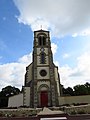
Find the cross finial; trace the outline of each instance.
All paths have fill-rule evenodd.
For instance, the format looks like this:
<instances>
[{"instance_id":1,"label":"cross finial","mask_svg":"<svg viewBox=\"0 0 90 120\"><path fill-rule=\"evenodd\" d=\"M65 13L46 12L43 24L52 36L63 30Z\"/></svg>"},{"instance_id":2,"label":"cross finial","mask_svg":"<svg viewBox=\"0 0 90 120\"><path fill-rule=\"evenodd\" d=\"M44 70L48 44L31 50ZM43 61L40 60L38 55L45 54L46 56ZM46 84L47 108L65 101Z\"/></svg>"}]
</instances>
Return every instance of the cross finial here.
<instances>
[{"instance_id":1,"label":"cross finial","mask_svg":"<svg viewBox=\"0 0 90 120\"><path fill-rule=\"evenodd\" d=\"M42 24L41 26L41 31L42 29Z\"/></svg>"}]
</instances>

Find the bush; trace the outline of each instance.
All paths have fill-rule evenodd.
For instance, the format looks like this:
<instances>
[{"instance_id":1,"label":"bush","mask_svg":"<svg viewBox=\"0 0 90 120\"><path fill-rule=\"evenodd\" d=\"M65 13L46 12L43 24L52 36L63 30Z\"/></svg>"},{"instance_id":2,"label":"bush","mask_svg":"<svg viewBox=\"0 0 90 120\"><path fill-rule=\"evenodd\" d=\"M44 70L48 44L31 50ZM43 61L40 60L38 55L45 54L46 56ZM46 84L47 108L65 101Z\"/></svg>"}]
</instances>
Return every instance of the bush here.
<instances>
[{"instance_id":1,"label":"bush","mask_svg":"<svg viewBox=\"0 0 90 120\"><path fill-rule=\"evenodd\" d=\"M63 104L62 106L70 107L70 104Z\"/></svg>"},{"instance_id":2,"label":"bush","mask_svg":"<svg viewBox=\"0 0 90 120\"><path fill-rule=\"evenodd\" d=\"M78 110L78 114L85 114L87 113L83 110L79 111Z\"/></svg>"},{"instance_id":3,"label":"bush","mask_svg":"<svg viewBox=\"0 0 90 120\"><path fill-rule=\"evenodd\" d=\"M74 109L72 112L71 110L71 115L76 115L77 113Z\"/></svg>"},{"instance_id":4,"label":"bush","mask_svg":"<svg viewBox=\"0 0 90 120\"><path fill-rule=\"evenodd\" d=\"M88 105L88 103L73 103L74 106L86 105Z\"/></svg>"},{"instance_id":5,"label":"bush","mask_svg":"<svg viewBox=\"0 0 90 120\"><path fill-rule=\"evenodd\" d=\"M3 117L3 113L0 113L0 117Z\"/></svg>"}]
</instances>

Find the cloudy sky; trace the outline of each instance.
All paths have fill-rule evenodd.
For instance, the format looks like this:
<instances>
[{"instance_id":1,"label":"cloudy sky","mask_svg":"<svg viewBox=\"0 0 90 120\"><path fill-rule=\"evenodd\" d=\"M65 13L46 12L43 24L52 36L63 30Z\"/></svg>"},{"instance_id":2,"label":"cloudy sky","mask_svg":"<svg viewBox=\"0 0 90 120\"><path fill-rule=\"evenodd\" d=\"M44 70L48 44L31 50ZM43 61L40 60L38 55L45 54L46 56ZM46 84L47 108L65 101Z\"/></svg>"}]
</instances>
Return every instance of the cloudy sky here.
<instances>
[{"instance_id":1,"label":"cloudy sky","mask_svg":"<svg viewBox=\"0 0 90 120\"><path fill-rule=\"evenodd\" d=\"M8 85L11 85L20 88L24 85L24 77L26 66L30 64L32 60L33 38L33 31L41 29L41 25L42 25L42 29L50 31L54 61L55 64L58 65L61 80L61 84L62 84L66 87L70 86L71 87L72 87L78 84L83 84L87 82L90 82L90 0L0 0L0 90L4 87Z\"/></svg>"}]
</instances>

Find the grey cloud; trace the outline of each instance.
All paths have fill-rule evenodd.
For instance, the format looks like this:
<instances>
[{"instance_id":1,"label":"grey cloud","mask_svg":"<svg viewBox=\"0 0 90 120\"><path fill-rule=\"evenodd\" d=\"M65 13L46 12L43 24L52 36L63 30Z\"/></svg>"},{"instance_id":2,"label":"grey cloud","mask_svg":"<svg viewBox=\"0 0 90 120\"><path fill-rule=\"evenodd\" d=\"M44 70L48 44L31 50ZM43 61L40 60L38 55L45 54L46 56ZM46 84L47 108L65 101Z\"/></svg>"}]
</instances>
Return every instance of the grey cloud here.
<instances>
[{"instance_id":1,"label":"grey cloud","mask_svg":"<svg viewBox=\"0 0 90 120\"><path fill-rule=\"evenodd\" d=\"M83 73L78 71L73 73L72 73L68 76L71 77L78 77L83 76Z\"/></svg>"}]
</instances>

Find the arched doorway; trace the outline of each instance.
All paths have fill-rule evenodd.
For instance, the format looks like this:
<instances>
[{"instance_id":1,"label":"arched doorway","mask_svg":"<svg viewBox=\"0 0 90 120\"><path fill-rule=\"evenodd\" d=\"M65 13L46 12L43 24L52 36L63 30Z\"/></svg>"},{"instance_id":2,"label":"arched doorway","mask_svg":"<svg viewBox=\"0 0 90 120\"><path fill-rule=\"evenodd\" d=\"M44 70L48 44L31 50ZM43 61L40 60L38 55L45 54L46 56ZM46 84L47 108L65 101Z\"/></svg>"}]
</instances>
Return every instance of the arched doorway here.
<instances>
[{"instance_id":1,"label":"arched doorway","mask_svg":"<svg viewBox=\"0 0 90 120\"><path fill-rule=\"evenodd\" d=\"M47 107L48 105L48 92L46 91L42 91L41 90L40 95L41 107Z\"/></svg>"},{"instance_id":2,"label":"arched doorway","mask_svg":"<svg viewBox=\"0 0 90 120\"><path fill-rule=\"evenodd\" d=\"M50 99L49 101L50 97L49 93L49 89L48 85L44 84L43 84L39 86L38 91L38 103L39 107L45 107L49 106L50 102L49 104Z\"/></svg>"}]
</instances>

